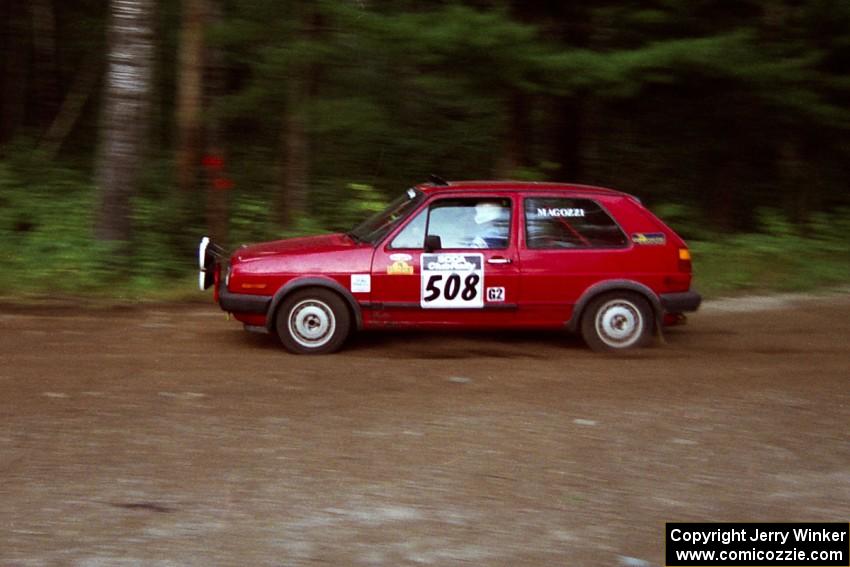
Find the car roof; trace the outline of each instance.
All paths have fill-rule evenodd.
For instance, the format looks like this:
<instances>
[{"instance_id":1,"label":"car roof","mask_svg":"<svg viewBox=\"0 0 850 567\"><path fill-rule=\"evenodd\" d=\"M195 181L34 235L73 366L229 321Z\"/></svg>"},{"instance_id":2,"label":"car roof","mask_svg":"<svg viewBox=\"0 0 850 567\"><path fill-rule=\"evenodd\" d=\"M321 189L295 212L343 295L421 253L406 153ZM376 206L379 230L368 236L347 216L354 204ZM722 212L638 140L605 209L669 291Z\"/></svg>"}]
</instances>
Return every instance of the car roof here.
<instances>
[{"instance_id":1,"label":"car roof","mask_svg":"<svg viewBox=\"0 0 850 567\"><path fill-rule=\"evenodd\" d=\"M589 185L545 182L536 182L501 180L493 181L477 180L475 181L451 181L429 182L416 185L417 189L428 195L443 193L449 194L454 191L462 190L469 191L486 191L490 190L505 191L555 191L569 193L591 194L627 197L633 196L611 189Z\"/></svg>"}]
</instances>

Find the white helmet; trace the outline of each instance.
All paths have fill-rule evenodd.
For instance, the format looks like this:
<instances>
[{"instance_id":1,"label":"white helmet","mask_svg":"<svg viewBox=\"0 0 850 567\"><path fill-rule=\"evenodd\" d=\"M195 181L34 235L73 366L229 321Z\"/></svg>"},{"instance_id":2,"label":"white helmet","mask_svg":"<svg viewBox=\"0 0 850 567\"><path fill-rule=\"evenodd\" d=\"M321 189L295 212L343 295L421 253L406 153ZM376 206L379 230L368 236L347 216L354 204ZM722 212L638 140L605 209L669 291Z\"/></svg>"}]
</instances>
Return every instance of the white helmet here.
<instances>
[{"instance_id":1,"label":"white helmet","mask_svg":"<svg viewBox=\"0 0 850 567\"><path fill-rule=\"evenodd\" d=\"M476 224L482 224L493 221L500 218L503 212L503 208L498 203L492 202L479 202L475 208L475 215L474 220Z\"/></svg>"}]
</instances>

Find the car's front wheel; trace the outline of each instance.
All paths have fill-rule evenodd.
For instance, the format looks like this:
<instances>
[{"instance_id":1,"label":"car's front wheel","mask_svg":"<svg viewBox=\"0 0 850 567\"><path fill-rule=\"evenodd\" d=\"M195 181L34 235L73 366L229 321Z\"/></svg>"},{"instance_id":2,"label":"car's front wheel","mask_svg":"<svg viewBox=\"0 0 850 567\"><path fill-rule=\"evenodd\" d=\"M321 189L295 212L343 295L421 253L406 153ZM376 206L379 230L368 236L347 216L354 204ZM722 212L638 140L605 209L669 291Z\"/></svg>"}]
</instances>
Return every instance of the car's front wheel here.
<instances>
[{"instance_id":1,"label":"car's front wheel","mask_svg":"<svg viewBox=\"0 0 850 567\"><path fill-rule=\"evenodd\" d=\"M604 294L590 302L582 317L581 332L586 343L595 351L617 351L644 346L651 340L653 325L652 310L648 302L638 294L624 291Z\"/></svg>"},{"instance_id":2,"label":"car's front wheel","mask_svg":"<svg viewBox=\"0 0 850 567\"><path fill-rule=\"evenodd\" d=\"M291 352L299 354L325 354L337 351L344 343L350 332L351 317L343 299L332 291L321 289L307 289L294 292L284 300L276 315L275 328L283 346Z\"/></svg>"}]
</instances>

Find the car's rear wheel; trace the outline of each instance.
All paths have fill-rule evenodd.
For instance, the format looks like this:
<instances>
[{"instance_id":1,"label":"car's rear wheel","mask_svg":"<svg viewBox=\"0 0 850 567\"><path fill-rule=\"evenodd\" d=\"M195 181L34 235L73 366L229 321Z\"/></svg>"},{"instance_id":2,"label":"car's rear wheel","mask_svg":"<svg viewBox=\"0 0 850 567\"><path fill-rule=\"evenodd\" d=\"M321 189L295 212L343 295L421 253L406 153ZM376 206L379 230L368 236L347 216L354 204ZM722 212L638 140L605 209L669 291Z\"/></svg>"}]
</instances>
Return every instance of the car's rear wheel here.
<instances>
[{"instance_id":1,"label":"car's rear wheel","mask_svg":"<svg viewBox=\"0 0 850 567\"><path fill-rule=\"evenodd\" d=\"M584 340L593 350L603 352L618 351L645 346L651 341L653 325L652 309L646 299L635 293L623 291L604 294L590 302L582 316L581 331Z\"/></svg>"},{"instance_id":2,"label":"car's rear wheel","mask_svg":"<svg viewBox=\"0 0 850 567\"><path fill-rule=\"evenodd\" d=\"M299 354L325 354L337 351L344 343L350 332L351 317L343 299L333 292L325 289L307 289L294 292L284 300L276 314L275 329L284 347L291 352Z\"/></svg>"}]
</instances>

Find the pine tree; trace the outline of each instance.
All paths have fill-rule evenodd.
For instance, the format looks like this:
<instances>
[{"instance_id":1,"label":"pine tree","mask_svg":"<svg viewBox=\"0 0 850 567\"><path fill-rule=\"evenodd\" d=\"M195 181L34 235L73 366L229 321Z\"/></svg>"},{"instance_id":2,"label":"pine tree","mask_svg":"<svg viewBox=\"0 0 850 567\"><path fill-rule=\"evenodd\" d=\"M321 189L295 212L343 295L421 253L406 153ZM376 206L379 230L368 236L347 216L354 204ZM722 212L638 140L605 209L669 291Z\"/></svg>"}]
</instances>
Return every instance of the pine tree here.
<instances>
[{"instance_id":1,"label":"pine tree","mask_svg":"<svg viewBox=\"0 0 850 567\"><path fill-rule=\"evenodd\" d=\"M94 235L101 241L129 241L131 229L131 198L136 187L138 174L144 151L144 137L149 110L153 53L154 48L152 28L154 0L111 0L108 36L108 61L102 101L99 149L96 170L96 181L100 196Z\"/></svg>"}]
</instances>

